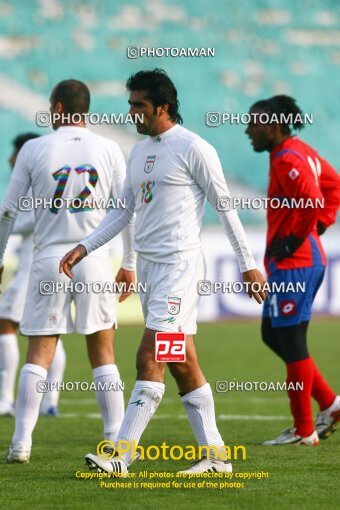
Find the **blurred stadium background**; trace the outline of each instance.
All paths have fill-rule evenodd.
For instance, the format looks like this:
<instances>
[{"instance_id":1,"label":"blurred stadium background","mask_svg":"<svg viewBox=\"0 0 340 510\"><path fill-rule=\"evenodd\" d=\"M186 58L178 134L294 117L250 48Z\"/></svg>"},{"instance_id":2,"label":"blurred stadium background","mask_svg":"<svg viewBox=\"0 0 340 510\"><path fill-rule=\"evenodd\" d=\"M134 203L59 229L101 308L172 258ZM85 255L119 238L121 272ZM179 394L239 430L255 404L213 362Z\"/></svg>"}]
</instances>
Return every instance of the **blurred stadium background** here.
<instances>
[{"instance_id":1,"label":"blurred stadium background","mask_svg":"<svg viewBox=\"0 0 340 510\"><path fill-rule=\"evenodd\" d=\"M35 123L35 112L48 110L50 90L60 80L72 77L85 81L89 85L92 95L91 112L128 112L125 82L129 75L141 69L159 67L164 68L173 80L178 90L185 127L198 133L217 148L231 191L234 196L265 196L269 155L254 153L244 133L245 126L227 124L216 127L205 126L205 113L211 111L245 113L254 101L280 93L292 95L304 111L314 115L314 125L307 125L301 137L311 144L339 170L340 166L339 140L340 46L340 3L336 0L228 0L216 0L212 3L201 0L114 0L69 1L65 0L12 0L0 2L0 119L2 128L0 150L1 198L10 176L8 161L12 140L19 132L32 131L45 135L47 128L38 128ZM235 259L218 223L217 215L209 205L206 213L203 243L208 262L208 277L212 280L236 280L240 278ZM340 275L339 225L325 235L325 245L329 259L328 273L316 303L316 311L323 314L340 314L340 289L334 286ZM257 316L260 309L244 295L217 294L201 300L200 321L210 321L232 316ZM135 59L127 59L127 46L148 47L215 47L215 57L197 58L146 57ZM265 239L265 210L239 211L256 257L261 266ZM127 155L132 145L140 139L132 125L122 126L94 126L93 129L116 140ZM140 322L141 316L137 298L121 306L121 321ZM13 270L15 242L11 242L7 259L8 266ZM121 246L116 242L117 254Z\"/></svg>"}]
</instances>

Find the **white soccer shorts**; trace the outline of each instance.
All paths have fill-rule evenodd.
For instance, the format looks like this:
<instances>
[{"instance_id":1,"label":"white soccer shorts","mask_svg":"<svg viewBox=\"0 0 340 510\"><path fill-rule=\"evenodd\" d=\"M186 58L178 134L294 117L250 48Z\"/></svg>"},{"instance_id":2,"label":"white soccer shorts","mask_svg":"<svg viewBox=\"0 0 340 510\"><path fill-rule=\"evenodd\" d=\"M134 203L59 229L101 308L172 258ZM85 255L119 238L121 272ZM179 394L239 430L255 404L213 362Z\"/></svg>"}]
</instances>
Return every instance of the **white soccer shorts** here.
<instances>
[{"instance_id":1,"label":"white soccer shorts","mask_svg":"<svg viewBox=\"0 0 340 510\"><path fill-rule=\"evenodd\" d=\"M174 332L182 331L187 334L195 334L197 330L198 300L198 281L205 280L206 266L202 251L195 251L180 262L174 264L156 263L148 260L139 255L137 259L137 271L138 281L146 284L146 293L140 292L140 298L146 327L155 331Z\"/></svg>"},{"instance_id":2,"label":"white soccer shorts","mask_svg":"<svg viewBox=\"0 0 340 510\"><path fill-rule=\"evenodd\" d=\"M108 291L104 292L100 291L102 285L109 286L114 280L112 262L112 258L108 256L101 256L90 254L73 268L74 279L70 280L66 275L59 273L60 256L50 256L33 261L24 312L20 327L21 333L28 336L33 336L66 334L75 331L81 334L88 335L101 330L110 329L113 325L117 325L116 314L116 297L114 293ZM73 289L55 291L56 286L59 282L74 285ZM76 313L74 324L71 315L71 304L74 300ZM92 288L97 291L81 292L85 282L88 289Z\"/></svg>"}]
</instances>

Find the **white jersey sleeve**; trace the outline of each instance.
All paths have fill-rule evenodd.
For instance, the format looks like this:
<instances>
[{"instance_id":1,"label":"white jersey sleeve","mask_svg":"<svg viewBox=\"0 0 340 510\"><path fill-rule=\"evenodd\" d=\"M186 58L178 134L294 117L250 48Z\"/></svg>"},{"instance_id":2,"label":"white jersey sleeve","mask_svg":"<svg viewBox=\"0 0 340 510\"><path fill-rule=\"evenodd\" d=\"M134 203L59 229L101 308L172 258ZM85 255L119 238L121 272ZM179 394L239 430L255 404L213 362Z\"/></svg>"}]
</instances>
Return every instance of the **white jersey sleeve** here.
<instances>
[{"instance_id":1,"label":"white jersey sleeve","mask_svg":"<svg viewBox=\"0 0 340 510\"><path fill-rule=\"evenodd\" d=\"M0 266L3 266L3 258L9 236L12 232L18 212L18 202L20 197L26 195L31 183L31 177L29 172L29 168L27 164L27 144L25 144L20 151L17 157L14 169L3 201L0 210Z\"/></svg>"},{"instance_id":2,"label":"white jersey sleeve","mask_svg":"<svg viewBox=\"0 0 340 510\"><path fill-rule=\"evenodd\" d=\"M94 231L82 241L80 242L86 249L88 253L92 252L108 242L124 229L129 223L133 217L135 206L135 202L133 192L126 179L123 190L119 197L122 202L125 203L126 208L113 209L110 211Z\"/></svg>"},{"instance_id":3,"label":"white jersey sleeve","mask_svg":"<svg viewBox=\"0 0 340 510\"><path fill-rule=\"evenodd\" d=\"M30 235L33 233L34 229L34 215L33 211L28 211L26 212L19 212L19 213L16 219L12 233L14 235L21 235L25 237Z\"/></svg>"},{"instance_id":4,"label":"white jersey sleeve","mask_svg":"<svg viewBox=\"0 0 340 510\"><path fill-rule=\"evenodd\" d=\"M34 210L28 210L26 211L19 211L12 232L13 235L20 235L24 238L28 237L33 235L35 222ZM25 196L32 198L31 188Z\"/></svg>"},{"instance_id":5,"label":"white jersey sleeve","mask_svg":"<svg viewBox=\"0 0 340 510\"><path fill-rule=\"evenodd\" d=\"M237 258L241 273L256 268L256 264L248 244L244 230L235 208L228 211L218 211L218 201L219 197L230 197L229 191L217 152L214 148L204 141L201 140L192 142L188 156L188 166L192 176L195 181L202 189L211 205L216 209L230 243Z\"/></svg>"},{"instance_id":6,"label":"white jersey sleeve","mask_svg":"<svg viewBox=\"0 0 340 510\"><path fill-rule=\"evenodd\" d=\"M134 233L134 227L135 219L133 216L130 222L122 232L123 249L122 268L129 270L135 270L136 260L136 255L133 249ZM115 177L112 182L112 197L120 197L122 193L126 174L126 166L124 157L119 147L117 145L115 152Z\"/></svg>"}]
</instances>

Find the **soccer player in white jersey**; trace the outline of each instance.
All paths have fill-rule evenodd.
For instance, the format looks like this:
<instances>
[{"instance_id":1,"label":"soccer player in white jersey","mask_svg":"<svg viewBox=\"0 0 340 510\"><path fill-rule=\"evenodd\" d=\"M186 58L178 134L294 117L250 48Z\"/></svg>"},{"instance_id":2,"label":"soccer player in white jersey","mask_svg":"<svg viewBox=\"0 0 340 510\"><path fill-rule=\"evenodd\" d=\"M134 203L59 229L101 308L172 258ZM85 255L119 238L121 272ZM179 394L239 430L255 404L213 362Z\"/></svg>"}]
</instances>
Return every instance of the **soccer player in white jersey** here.
<instances>
[{"instance_id":1,"label":"soccer player in white jersey","mask_svg":"<svg viewBox=\"0 0 340 510\"><path fill-rule=\"evenodd\" d=\"M132 148L127 167L127 175L122 196L127 202L127 209L111 211L98 228L61 260L60 269L72 279L72 268L81 260L106 243L122 230L136 211L134 248L138 253L137 270L138 280L146 283L147 291L141 298L146 327L137 355L137 379L116 441L139 442L142 434L161 401L165 390L164 379L165 364L155 362L155 332L184 332L186 336L186 362L169 364L170 371L176 380L181 398L198 444L202 446L215 446L217 453L224 443L216 425L212 391L199 366L193 338L196 331L197 305L198 297L197 282L205 279L205 264L201 248L200 233L206 198L217 209L218 196L228 196L229 192L217 153L214 148L197 135L180 126L182 120L178 110L177 92L171 80L164 71L156 69L152 71L141 71L130 77L127 84L131 114L144 114L144 123L137 124L137 131L149 136ZM261 290L253 296L260 303L265 299L264 280L255 263L247 243L245 234L235 210L218 213L235 253L245 282L257 282ZM125 473L133 459L131 450L109 461L88 453L85 458L89 468L112 473ZM232 471L231 463L222 461L221 455L213 453L192 467L186 472L224 471ZM180 308L175 315L168 305L170 297L175 297Z\"/></svg>"},{"instance_id":2,"label":"soccer player in white jersey","mask_svg":"<svg viewBox=\"0 0 340 510\"><path fill-rule=\"evenodd\" d=\"M104 422L104 438L115 439L124 414L123 391L106 391L102 389L104 385L121 387L119 372L114 362L113 343L114 332L113 328L116 323L115 294L108 292L101 295L93 291L78 293L67 288L59 292L53 292L53 285L70 281L58 272L58 264L63 253L95 228L107 214L106 204L120 193L125 176L125 160L117 144L88 130L85 123L85 114L89 111L90 95L87 86L76 80L64 80L53 89L50 100L51 112L61 115L54 123L54 132L26 143L18 155L11 179L0 212L0 262L16 217L19 198L25 195L31 186L33 199L46 202L35 208L34 255L25 307L23 318L20 325L22 333L30 337L26 362L21 371L16 409L15 430L7 457L7 462L28 462L30 455L33 430L37 421L42 394L38 389L44 386L48 369L55 353L58 336L75 331L86 336L89 357L93 370L94 381L97 385L96 394ZM75 282L100 283L113 282L112 260L109 247L105 246L77 268ZM124 252L122 266L115 280L128 284L134 281L134 262L132 222L123 233ZM76 314L74 327L72 322L70 308L72 298L75 302ZM53 282L48 285L40 282ZM127 297L127 292L120 299Z\"/></svg>"},{"instance_id":3,"label":"soccer player in white jersey","mask_svg":"<svg viewBox=\"0 0 340 510\"><path fill-rule=\"evenodd\" d=\"M19 361L19 350L17 338L17 332L23 313L29 278L31 264L33 256L33 241L34 219L33 211L26 211L18 214L12 233L21 236L21 242L17 253L18 257L18 267L14 276L0 300L0 416L14 416L14 399L15 379ZM48 372L47 381L62 382L66 361L66 357L61 338L57 346L56 352ZM56 386L53 390L44 394L40 409L40 414L51 416L56 416L58 412L59 391ZM17 135L13 141L13 151L9 159L9 165L13 168L19 151L24 143L39 136L34 133L25 133Z\"/></svg>"}]
</instances>

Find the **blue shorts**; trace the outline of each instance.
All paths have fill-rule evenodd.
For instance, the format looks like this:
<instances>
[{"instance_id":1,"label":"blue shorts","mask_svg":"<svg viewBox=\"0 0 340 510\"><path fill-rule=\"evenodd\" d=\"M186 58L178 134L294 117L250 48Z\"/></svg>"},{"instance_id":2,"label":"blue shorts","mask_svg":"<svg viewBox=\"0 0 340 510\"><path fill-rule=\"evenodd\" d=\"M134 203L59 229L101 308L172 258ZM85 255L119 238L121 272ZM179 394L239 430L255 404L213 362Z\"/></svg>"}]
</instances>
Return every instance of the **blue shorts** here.
<instances>
[{"instance_id":1,"label":"blue shorts","mask_svg":"<svg viewBox=\"0 0 340 510\"><path fill-rule=\"evenodd\" d=\"M263 318L271 318L272 327L286 327L296 325L302 322L309 321L311 317L312 305L317 292L323 280L325 270L325 266L318 264L311 267L292 269L276 270L269 276L268 281L271 287L275 281L275 287L269 292L263 308ZM304 291L300 289L304 287Z\"/></svg>"}]
</instances>

